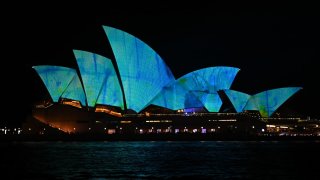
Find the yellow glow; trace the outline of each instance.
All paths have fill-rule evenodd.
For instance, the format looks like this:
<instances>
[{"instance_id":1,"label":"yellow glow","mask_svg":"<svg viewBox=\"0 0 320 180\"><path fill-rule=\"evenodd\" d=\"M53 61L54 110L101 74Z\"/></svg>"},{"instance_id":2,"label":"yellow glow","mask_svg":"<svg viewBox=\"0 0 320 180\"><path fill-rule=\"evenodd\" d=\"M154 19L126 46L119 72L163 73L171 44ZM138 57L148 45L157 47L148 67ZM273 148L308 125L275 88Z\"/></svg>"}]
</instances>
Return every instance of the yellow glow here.
<instances>
[{"instance_id":1,"label":"yellow glow","mask_svg":"<svg viewBox=\"0 0 320 180\"><path fill-rule=\"evenodd\" d=\"M127 123L131 123L131 121L120 121L120 123L122 123L126 124Z\"/></svg>"},{"instance_id":2,"label":"yellow glow","mask_svg":"<svg viewBox=\"0 0 320 180\"><path fill-rule=\"evenodd\" d=\"M65 100L61 102L63 103L62 104L68 105L79 108L83 108L82 107L79 101L75 101L73 100L71 101Z\"/></svg>"},{"instance_id":3,"label":"yellow glow","mask_svg":"<svg viewBox=\"0 0 320 180\"><path fill-rule=\"evenodd\" d=\"M159 120L148 120L145 122L150 123L157 123L161 121Z\"/></svg>"},{"instance_id":4,"label":"yellow glow","mask_svg":"<svg viewBox=\"0 0 320 180\"><path fill-rule=\"evenodd\" d=\"M268 125L267 123L266 127L268 127L273 128L277 126L273 125Z\"/></svg>"},{"instance_id":5,"label":"yellow glow","mask_svg":"<svg viewBox=\"0 0 320 180\"><path fill-rule=\"evenodd\" d=\"M108 109L105 107L96 107L95 112L101 112L105 113L119 117L122 117L122 114Z\"/></svg>"},{"instance_id":6,"label":"yellow glow","mask_svg":"<svg viewBox=\"0 0 320 180\"><path fill-rule=\"evenodd\" d=\"M172 122L172 120L160 120L162 121L158 120L146 120L147 123L158 123L163 122L161 123L166 122L167 123L168 122Z\"/></svg>"},{"instance_id":7,"label":"yellow glow","mask_svg":"<svg viewBox=\"0 0 320 180\"><path fill-rule=\"evenodd\" d=\"M161 120L161 122L172 122L172 120Z\"/></svg>"}]
</instances>

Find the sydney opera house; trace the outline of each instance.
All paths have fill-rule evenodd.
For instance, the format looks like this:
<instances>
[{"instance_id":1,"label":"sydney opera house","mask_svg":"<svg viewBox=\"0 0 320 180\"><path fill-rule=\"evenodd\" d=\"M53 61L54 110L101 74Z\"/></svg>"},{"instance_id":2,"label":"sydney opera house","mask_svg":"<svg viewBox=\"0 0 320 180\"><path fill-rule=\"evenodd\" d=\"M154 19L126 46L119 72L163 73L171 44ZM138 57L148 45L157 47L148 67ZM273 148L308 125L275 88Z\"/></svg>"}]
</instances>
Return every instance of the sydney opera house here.
<instances>
[{"instance_id":1,"label":"sydney opera house","mask_svg":"<svg viewBox=\"0 0 320 180\"><path fill-rule=\"evenodd\" d=\"M267 120L282 119L275 115L278 108L302 88L298 87L283 87L265 91L252 95L230 89L233 82L240 68L221 66L204 68L186 74L179 78L175 77L163 59L148 45L136 37L124 31L108 26L103 26L114 55L115 61L103 56L90 52L79 50L72 50L79 69L74 69L66 67L47 65L38 65L33 67L43 82L51 98L34 106L33 115L35 119L45 125L69 133L86 133L90 132L111 134L118 133L217 133L227 131L252 132L264 132L271 127ZM225 104L233 105L233 109L226 112L220 108ZM30 125L27 129L32 130Z\"/></svg>"}]
</instances>

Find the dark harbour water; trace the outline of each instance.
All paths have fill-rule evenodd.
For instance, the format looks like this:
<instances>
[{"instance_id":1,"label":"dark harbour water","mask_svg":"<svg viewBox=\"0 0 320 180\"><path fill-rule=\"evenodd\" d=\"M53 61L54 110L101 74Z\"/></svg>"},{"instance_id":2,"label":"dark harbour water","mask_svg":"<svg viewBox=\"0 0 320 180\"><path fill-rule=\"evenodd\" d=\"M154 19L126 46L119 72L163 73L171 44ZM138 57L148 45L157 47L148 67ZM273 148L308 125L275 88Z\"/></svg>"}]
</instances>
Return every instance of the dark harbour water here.
<instances>
[{"instance_id":1,"label":"dark harbour water","mask_svg":"<svg viewBox=\"0 0 320 180\"><path fill-rule=\"evenodd\" d=\"M320 141L270 141L266 142L250 141L194 141L190 142L182 141L150 141L132 142L120 141L118 142L22 142L0 143L1 152L0 159L0 175L1 179L119 179L158 179L184 178L201 179L320 179Z\"/></svg>"}]
</instances>

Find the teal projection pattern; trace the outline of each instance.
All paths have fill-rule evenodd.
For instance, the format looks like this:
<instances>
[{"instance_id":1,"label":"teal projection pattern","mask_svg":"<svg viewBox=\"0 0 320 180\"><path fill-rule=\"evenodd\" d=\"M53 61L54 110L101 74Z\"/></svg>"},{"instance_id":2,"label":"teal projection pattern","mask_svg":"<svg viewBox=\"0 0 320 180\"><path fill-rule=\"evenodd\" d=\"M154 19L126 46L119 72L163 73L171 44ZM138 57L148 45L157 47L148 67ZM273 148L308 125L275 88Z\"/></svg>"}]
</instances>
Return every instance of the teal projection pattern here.
<instances>
[{"instance_id":1,"label":"teal projection pattern","mask_svg":"<svg viewBox=\"0 0 320 180\"><path fill-rule=\"evenodd\" d=\"M184 109L188 108L197 107L203 107L203 105L202 104L194 94L181 86L178 82L174 82L169 85L163 88L161 92L152 100L150 104L158 105L159 106L174 110Z\"/></svg>"},{"instance_id":2,"label":"teal projection pattern","mask_svg":"<svg viewBox=\"0 0 320 180\"><path fill-rule=\"evenodd\" d=\"M123 31L107 26L103 26L105 32L109 41L115 57L120 74L120 78L122 82L126 101L127 108L139 112L146 107L155 96L167 85L175 80L173 75L160 56L149 46L137 38Z\"/></svg>"},{"instance_id":3,"label":"teal projection pattern","mask_svg":"<svg viewBox=\"0 0 320 180\"><path fill-rule=\"evenodd\" d=\"M83 88L78 75L77 74L75 70L74 71L75 74L72 80L69 84L67 88L64 92L61 97L64 98L80 101L82 105L82 106L86 106L86 98L85 94L83 90Z\"/></svg>"},{"instance_id":4,"label":"teal projection pattern","mask_svg":"<svg viewBox=\"0 0 320 180\"><path fill-rule=\"evenodd\" d=\"M245 110L258 110L260 113L262 117L269 117L288 99L298 91L302 89L301 87L286 87L284 88L280 88L264 91L260 93L251 96L244 93L239 92L231 90L225 90L226 94L230 100L237 111L237 112L241 112Z\"/></svg>"},{"instance_id":5,"label":"teal projection pattern","mask_svg":"<svg viewBox=\"0 0 320 180\"><path fill-rule=\"evenodd\" d=\"M107 26L103 26L105 32L112 48L119 70L124 92L120 87L120 83L113 65L110 59L93 53L77 50L73 51L80 71L83 87L75 69L57 66L42 65L33 67L41 78L54 102L58 102L60 98L66 98L80 101L82 105L87 105L93 107L97 104L116 106L124 109L124 101L123 94L125 94L127 108L139 112L146 107L151 104L160 106L174 110L183 109L201 108L205 107L209 112L217 112L220 110L222 103L218 91L223 89L238 113L247 110L258 110L262 117L269 117L289 98L298 91L302 89L301 87L288 87L269 90L253 95L252 96L238 91L229 90L239 70L238 68L222 66L212 67L206 68L191 72L183 76L176 80L170 70L158 54L146 44L137 38L123 31Z\"/></svg>"},{"instance_id":6,"label":"teal projection pattern","mask_svg":"<svg viewBox=\"0 0 320 180\"><path fill-rule=\"evenodd\" d=\"M183 87L194 93L197 98L199 99L209 112L219 112L222 102L217 92L217 91L225 89L229 89L233 81L239 70L239 68L220 66L215 67L211 67L198 70L189 73L181 77L177 80Z\"/></svg>"},{"instance_id":7,"label":"teal projection pattern","mask_svg":"<svg viewBox=\"0 0 320 180\"><path fill-rule=\"evenodd\" d=\"M33 66L45 85L53 101L54 102L58 102L60 97L62 97L71 99L78 100L83 104L81 105L85 105L84 93L81 86L78 75L74 69L64 67L56 66L44 65L40 65L42 66Z\"/></svg>"},{"instance_id":8,"label":"teal projection pattern","mask_svg":"<svg viewBox=\"0 0 320 180\"><path fill-rule=\"evenodd\" d=\"M251 96L245 93L233 90L224 90L225 93L233 105L236 111L239 112L243 112L244 108L246 105L250 97Z\"/></svg>"},{"instance_id":9,"label":"teal projection pattern","mask_svg":"<svg viewBox=\"0 0 320 180\"><path fill-rule=\"evenodd\" d=\"M73 50L74 54L76 58L80 72L86 95L88 104L88 106L93 107L97 104L103 104L121 107L123 110L124 106L123 99L121 88L112 63L111 60L105 57L89 52L77 50Z\"/></svg>"},{"instance_id":10,"label":"teal projection pattern","mask_svg":"<svg viewBox=\"0 0 320 180\"><path fill-rule=\"evenodd\" d=\"M218 91L219 90L228 89L230 88L235 77L240 69L238 68L222 66L218 66L214 67L211 67L205 68L191 72L179 78L178 81L185 87L191 90L196 91L201 91L210 93L214 93Z\"/></svg>"},{"instance_id":11,"label":"teal projection pattern","mask_svg":"<svg viewBox=\"0 0 320 180\"><path fill-rule=\"evenodd\" d=\"M210 112L219 112L220 109L222 104L222 100L221 100L219 95L217 94L219 93L210 93L194 92L199 99L200 99L203 104L204 107Z\"/></svg>"},{"instance_id":12,"label":"teal projection pattern","mask_svg":"<svg viewBox=\"0 0 320 180\"><path fill-rule=\"evenodd\" d=\"M302 89L301 87L288 87L284 88L280 88L269 90L256 94L249 99L247 104L244 110L251 110L258 109L262 117L270 117L283 103L298 91ZM255 105L255 107L252 106Z\"/></svg>"}]
</instances>

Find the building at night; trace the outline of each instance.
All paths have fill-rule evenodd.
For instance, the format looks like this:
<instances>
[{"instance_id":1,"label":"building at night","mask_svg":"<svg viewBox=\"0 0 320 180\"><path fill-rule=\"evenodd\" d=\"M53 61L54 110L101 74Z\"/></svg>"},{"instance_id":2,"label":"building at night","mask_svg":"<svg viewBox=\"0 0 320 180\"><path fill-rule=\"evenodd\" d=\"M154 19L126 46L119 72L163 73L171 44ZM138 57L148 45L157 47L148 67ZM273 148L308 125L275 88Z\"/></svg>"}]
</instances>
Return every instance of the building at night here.
<instances>
[{"instance_id":1,"label":"building at night","mask_svg":"<svg viewBox=\"0 0 320 180\"><path fill-rule=\"evenodd\" d=\"M267 130L267 122L262 119L271 117L284 102L301 89L300 87L288 87L269 90L254 95L250 95L230 89L233 82L240 68L221 66L204 68L189 73L181 77L176 78L161 57L150 47L144 42L130 34L118 29L107 26L103 27L114 54L116 67L109 58L90 52L79 50L72 50L79 69L74 69L60 66L42 65L33 67L40 77L48 91L52 100L36 105L33 111L34 118L44 124L68 133L86 133L91 132L112 134L117 133L205 133L236 132L259 133ZM221 96L223 92L234 107L235 112L222 112L221 108L225 101ZM25 129L30 130L30 123L25 123Z\"/></svg>"}]
</instances>

